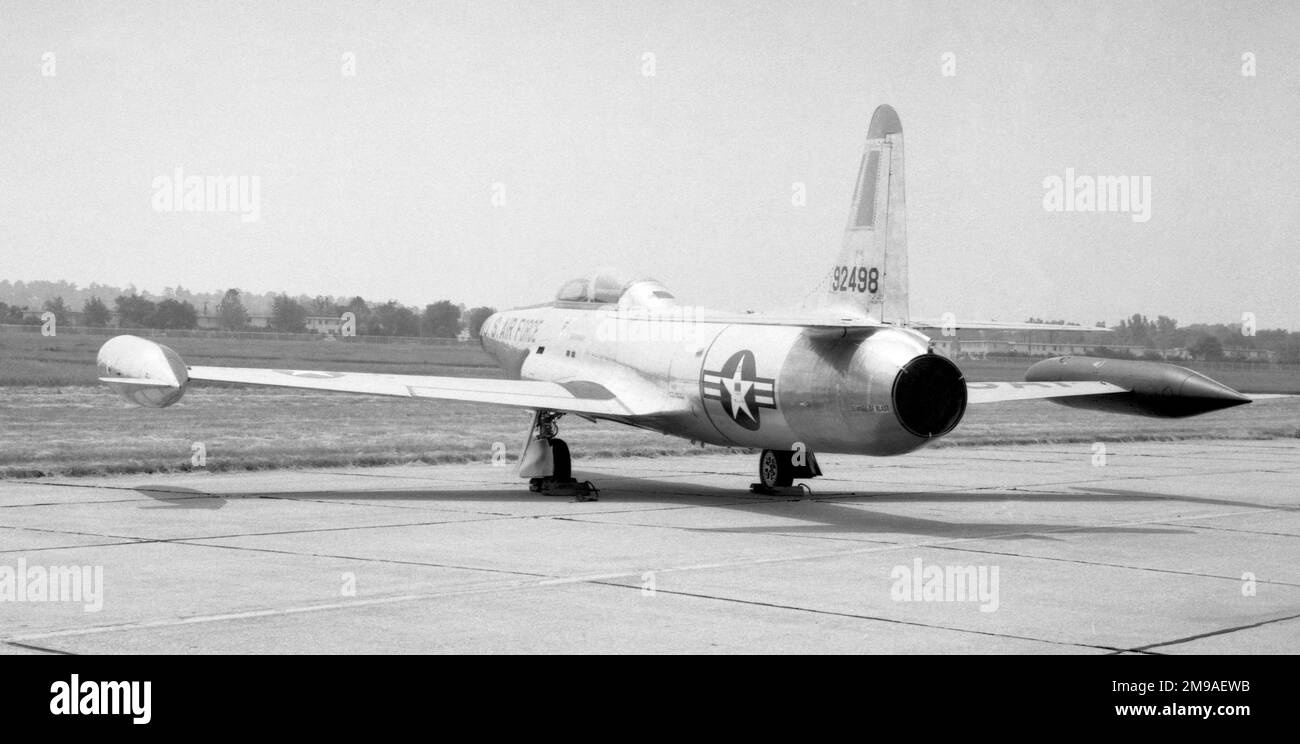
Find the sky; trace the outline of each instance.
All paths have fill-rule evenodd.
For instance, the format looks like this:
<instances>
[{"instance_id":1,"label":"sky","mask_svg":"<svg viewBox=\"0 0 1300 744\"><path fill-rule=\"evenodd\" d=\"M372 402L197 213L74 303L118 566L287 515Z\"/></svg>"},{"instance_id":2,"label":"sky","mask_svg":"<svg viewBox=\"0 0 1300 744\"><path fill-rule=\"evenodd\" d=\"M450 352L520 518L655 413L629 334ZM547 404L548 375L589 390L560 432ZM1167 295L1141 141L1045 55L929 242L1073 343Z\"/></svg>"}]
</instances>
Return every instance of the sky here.
<instances>
[{"instance_id":1,"label":"sky","mask_svg":"<svg viewBox=\"0 0 1300 744\"><path fill-rule=\"evenodd\" d=\"M1251 311L1259 328L1300 329L1300 137L1299 5L1295 3L1095 2L326 2L0 2L0 8L0 278L194 289L344 295L421 305L441 299L501 308L547 301L564 280L608 266L662 281L685 302L741 311L795 304L822 282L841 241L867 126L875 106L888 102L899 112L905 136L911 308L914 316L1019 321L1031 317L1112 323L1135 312L1193 322L1237 322ZM1076 174L1150 178L1150 219L1136 222L1131 213L1046 210L1044 179ZM232 176L257 189L257 209L216 212L163 203L177 169L185 176Z\"/></svg>"}]
</instances>

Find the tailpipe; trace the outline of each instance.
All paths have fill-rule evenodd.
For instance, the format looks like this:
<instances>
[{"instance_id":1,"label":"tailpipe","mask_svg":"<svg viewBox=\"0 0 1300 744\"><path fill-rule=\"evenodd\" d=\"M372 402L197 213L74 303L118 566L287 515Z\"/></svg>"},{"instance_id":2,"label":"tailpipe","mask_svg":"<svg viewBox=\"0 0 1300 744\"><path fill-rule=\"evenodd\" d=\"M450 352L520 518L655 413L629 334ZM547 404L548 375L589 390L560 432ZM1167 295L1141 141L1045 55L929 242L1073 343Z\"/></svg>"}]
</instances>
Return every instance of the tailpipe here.
<instances>
[{"instance_id":1,"label":"tailpipe","mask_svg":"<svg viewBox=\"0 0 1300 744\"><path fill-rule=\"evenodd\" d=\"M925 354L913 358L901 367L894 381L891 395L895 414L902 427L914 435L928 439L941 436L953 430L963 417L967 402L967 389L962 372L953 362L942 356L934 354Z\"/></svg>"}]
</instances>

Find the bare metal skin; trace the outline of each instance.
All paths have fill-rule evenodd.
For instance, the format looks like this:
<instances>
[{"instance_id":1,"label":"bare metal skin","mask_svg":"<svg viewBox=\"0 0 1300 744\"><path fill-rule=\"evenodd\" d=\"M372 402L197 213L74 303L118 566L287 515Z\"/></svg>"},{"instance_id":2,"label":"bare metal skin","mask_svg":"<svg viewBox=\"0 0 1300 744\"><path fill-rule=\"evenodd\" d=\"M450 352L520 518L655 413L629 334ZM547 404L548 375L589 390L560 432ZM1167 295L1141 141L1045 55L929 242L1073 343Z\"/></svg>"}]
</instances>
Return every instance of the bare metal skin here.
<instances>
[{"instance_id":1,"label":"bare metal skin","mask_svg":"<svg viewBox=\"0 0 1300 744\"><path fill-rule=\"evenodd\" d=\"M556 381L599 380L622 400L659 399L656 419L625 422L708 444L791 450L797 441L813 451L890 456L916 450L945 430L933 431L928 437L908 430L899 421L892 396L894 384L906 364L929 353L929 339L913 330L884 327L856 336L814 337L793 326L730 323L695 319L722 316L708 311L674 313L670 307L661 307L653 319L631 311L595 307L581 308L558 302L552 305L498 313L487 320L481 332L484 348L518 379ZM754 371L721 376L730 358L747 352L753 357ZM964 410L964 384L958 374L951 381L962 404L954 406L952 426ZM722 383L720 396L706 397L706 373L715 373ZM537 324L522 336L512 331L528 320Z\"/></svg>"},{"instance_id":2,"label":"bare metal skin","mask_svg":"<svg viewBox=\"0 0 1300 744\"><path fill-rule=\"evenodd\" d=\"M511 380L337 372L188 366L169 348L131 335L110 339L99 352L100 379L136 405L165 407L178 401L190 380L316 389L351 393L478 402L533 410L535 419L518 470L536 489L571 488L581 496L595 489L571 478L568 448L557 436L559 417L569 414L630 425L705 443L760 448L760 486L775 489L821 473L813 452L871 455L904 455L954 430L969 405L1042 398L1078 407L1151 416L1188 416L1246 402L1250 399L1204 376L1173 365L1070 357L1039 362L1022 382L967 383L955 363L933 353L930 339L915 328L1033 329L1062 330L1060 325L916 320L909 313L902 127L892 107L880 106L871 119L840 253L819 284L798 308L763 314L724 313L682 304L661 284L602 272L566 282L553 302L496 313L481 328L482 343Z\"/></svg>"}]
</instances>

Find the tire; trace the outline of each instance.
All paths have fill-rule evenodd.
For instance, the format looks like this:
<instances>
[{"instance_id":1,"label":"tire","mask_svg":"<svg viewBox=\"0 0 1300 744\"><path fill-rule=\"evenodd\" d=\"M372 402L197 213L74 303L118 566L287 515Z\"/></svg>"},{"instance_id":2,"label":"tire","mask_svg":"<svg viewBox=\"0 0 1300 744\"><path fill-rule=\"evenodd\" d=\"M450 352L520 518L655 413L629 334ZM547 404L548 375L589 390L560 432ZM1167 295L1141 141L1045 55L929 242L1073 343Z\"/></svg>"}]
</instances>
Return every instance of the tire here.
<instances>
[{"instance_id":1,"label":"tire","mask_svg":"<svg viewBox=\"0 0 1300 744\"><path fill-rule=\"evenodd\" d=\"M760 456L759 467L759 474L762 485L769 488L790 487L793 483L793 466L790 460L790 453L785 451L771 450L763 450Z\"/></svg>"},{"instance_id":2,"label":"tire","mask_svg":"<svg viewBox=\"0 0 1300 744\"><path fill-rule=\"evenodd\" d=\"M571 459L569 449L566 442L557 438L552 438L550 442L552 453L554 469L552 477L556 480L567 480L572 478L571 471Z\"/></svg>"}]
</instances>

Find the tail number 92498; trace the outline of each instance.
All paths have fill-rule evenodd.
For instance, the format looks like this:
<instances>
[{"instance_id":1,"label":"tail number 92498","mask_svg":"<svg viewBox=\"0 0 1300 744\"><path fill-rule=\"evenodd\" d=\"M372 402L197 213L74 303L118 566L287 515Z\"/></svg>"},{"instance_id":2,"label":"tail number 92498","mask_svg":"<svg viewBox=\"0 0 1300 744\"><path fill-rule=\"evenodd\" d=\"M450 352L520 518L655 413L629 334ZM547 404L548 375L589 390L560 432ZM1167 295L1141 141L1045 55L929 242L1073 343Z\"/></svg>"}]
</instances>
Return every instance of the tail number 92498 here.
<instances>
[{"instance_id":1,"label":"tail number 92498","mask_svg":"<svg viewBox=\"0 0 1300 744\"><path fill-rule=\"evenodd\" d=\"M879 288L879 273L876 267L852 266L836 266L833 272L832 281L832 291L843 292L859 292L876 293Z\"/></svg>"}]
</instances>

